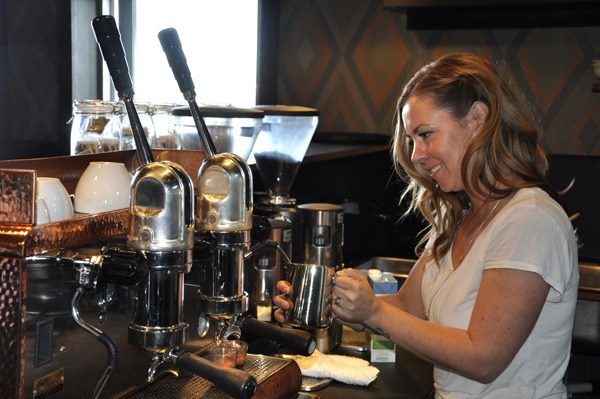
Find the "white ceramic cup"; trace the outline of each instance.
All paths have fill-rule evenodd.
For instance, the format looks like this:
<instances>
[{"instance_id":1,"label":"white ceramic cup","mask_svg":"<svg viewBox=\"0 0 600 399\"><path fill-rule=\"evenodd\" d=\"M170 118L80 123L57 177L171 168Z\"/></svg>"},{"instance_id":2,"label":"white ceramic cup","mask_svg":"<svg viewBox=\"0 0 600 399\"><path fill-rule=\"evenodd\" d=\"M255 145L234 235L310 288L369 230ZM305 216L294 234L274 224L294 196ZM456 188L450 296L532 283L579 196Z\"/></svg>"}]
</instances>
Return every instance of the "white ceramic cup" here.
<instances>
[{"instance_id":1,"label":"white ceramic cup","mask_svg":"<svg viewBox=\"0 0 600 399\"><path fill-rule=\"evenodd\" d=\"M50 222L50 214L47 206L45 202L44 198L38 196L36 200L36 224L38 225L45 224Z\"/></svg>"},{"instance_id":2,"label":"white ceramic cup","mask_svg":"<svg viewBox=\"0 0 600 399\"><path fill-rule=\"evenodd\" d=\"M49 218L49 222L54 222L66 219L72 218L74 214L72 201L66 189L58 178L46 177L37 177L37 193L36 204L38 207L38 219L45 211L42 202L46 207ZM43 218L39 221L44 222Z\"/></svg>"},{"instance_id":3,"label":"white ceramic cup","mask_svg":"<svg viewBox=\"0 0 600 399\"><path fill-rule=\"evenodd\" d=\"M75 211L81 213L97 213L126 208L129 208L130 198L130 187L132 177L123 163L113 162L90 162L90 163L80 178L76 187L74 203L75 203Z\"/></svg>"}]
</instances>

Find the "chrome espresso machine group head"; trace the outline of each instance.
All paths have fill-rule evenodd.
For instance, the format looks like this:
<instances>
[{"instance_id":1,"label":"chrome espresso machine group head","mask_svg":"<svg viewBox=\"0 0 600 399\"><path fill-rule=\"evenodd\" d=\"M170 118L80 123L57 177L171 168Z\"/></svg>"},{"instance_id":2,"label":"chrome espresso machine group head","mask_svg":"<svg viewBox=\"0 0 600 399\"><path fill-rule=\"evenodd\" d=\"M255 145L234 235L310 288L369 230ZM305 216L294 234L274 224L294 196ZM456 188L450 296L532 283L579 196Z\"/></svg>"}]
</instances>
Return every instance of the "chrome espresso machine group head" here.
<instances>
[{"instance_id":1,"label":"chrome espresso machine group head","mask_svg":"<svg viewBox=\"0 0 600 399\"><path fill-rule=\"evenodd\" d=\"M146 278L137 287L137 301L134 321L130 324L128 339L130 343L148 350L162 350L179 346L187 341L188 324L183 321L183 298L184 276L191 269L192 259L194 218L193 185L189 176L179 165L166 161L146 164L139 168L133 179L131 189L130 222L130 231L127 237L127 247L142 252L145 263Z\"/></svg>"},{"instance_id":2,"label":"chrome espresso machine group head","mask_svg":"<svg viewBox=\"0 0 600 399\"><path fill-rule=\"evenodd\" d=\"M250 232L252 228L252 176L249 167L239 156L229 153L215 154L206 159L199 169L196 226L196 233L201 245L207 246L209 255L200 261L200 285L198 295L200 313L216 320L229 319L248 311L248 294L244 289L244 255L250 248Z\"/></svg>"}]
</instances>

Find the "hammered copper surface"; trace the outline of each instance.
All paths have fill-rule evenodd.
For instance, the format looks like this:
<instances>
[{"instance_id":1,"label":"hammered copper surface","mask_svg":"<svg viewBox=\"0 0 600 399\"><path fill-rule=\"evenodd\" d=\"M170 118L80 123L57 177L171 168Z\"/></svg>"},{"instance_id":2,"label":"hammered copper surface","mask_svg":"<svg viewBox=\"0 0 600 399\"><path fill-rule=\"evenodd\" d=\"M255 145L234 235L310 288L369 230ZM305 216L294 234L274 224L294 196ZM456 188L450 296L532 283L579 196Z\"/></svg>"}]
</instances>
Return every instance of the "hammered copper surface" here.
<instances>
[{"instance_id":1,"label":"hammered copper surface","mask_svg":"<svg viewBox=\"0 0 600 399\"><path fill-rule=\"evenodd\" d=\"M74 247L127 233L129 222L129 209L124 209L97 214L85 215L62 221L36 226L27 225L21 226L0 226L0 254L19 256L26 256L35 255L67 248Z\"/></svg>"},{"instance_id":2,"label":"hammered copper surface","mask_svg":"<svg viewBox=\"0 0 600 399\"><path fill-rule=\"evenodd\" d=\"M0 193L1 197L0 208L0 224L16 224L33 223L34 217L34 207L36 172L33 170L20 170L0 169Z\"/></svg>"},{"instance_id":3,"label":"hammered copper surface","mask_svg":"<svg viewBox=\"0 0 600 399\"><path fill-rule=\"evenodd\" d=\"M177 377L170 373L163 376L152 384L143 385L133 392L119 395L119 399L129 398L134 399L169 399L174 398L197 399L221 399L230 397L212 383L188 371L182 370ZM293 376L285 373L278 374L281 370L290 366L292 360L258 355L248 354L247 361L242 370L255 377L259 386L259 391L261 385L274 376L285 379L285 382L292 393L297 393L300 387L300 381L297 387L292 387ZM290 397L281 390L280 392L271 392L269 397L263 399L275 399L278 394L284 397ZM294 370L301 380L300 370L295 365Z\"/></svg>"},{"instance_id":4,"label":"hammered copper surface","mask_svg":"<svg viewBox=\"0 0 600 399\"><path fill-rule=\"evenodd\" d=\"M41 225L33 228L26 238L25 245L24 256L28 256L61 249L73 247L116 236L126 234L128 230L130 214L128 208L119 210L82 216L58 222Z\"/></svg>"},{"instance_id":5,"label":"hammered copper surface","mask_svg":"<svg viewBox=\"0 0 600 399\"><path fill-rule=\"evenodd\" d=\"M25 311L24 304L22 299L25 291L24 276L22 272L22 258L4 258L0 257L0 290L2 298L0 302L0 360L0 386L1 396L7 398L16 398L22 396L22 392L18 392L23 388L19 382L23 380L24 366L24 342L23 321L25 317Z\"/></svg>"}]
</instances>

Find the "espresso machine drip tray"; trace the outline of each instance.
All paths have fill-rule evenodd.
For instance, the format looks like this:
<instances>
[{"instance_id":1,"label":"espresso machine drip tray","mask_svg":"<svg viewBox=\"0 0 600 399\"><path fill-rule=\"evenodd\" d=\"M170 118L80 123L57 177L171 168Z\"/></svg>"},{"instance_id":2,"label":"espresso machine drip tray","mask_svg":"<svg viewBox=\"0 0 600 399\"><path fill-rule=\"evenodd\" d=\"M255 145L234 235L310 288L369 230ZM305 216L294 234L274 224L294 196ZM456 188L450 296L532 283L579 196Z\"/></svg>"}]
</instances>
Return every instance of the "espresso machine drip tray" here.
<instances>
[{"instance_id":1,"label":"espresso machine drip tray","mask_svg":"<svg viewBox=\"0 0 600 399\"><path fill-rule=\"evenodd\" d=\"M231 397L209 381L186 370L175 371L164 371L158 375L153 383L143 383L128 389L112 399L168 399L175 398L194 399L198 398L207 399L221 399ZM242 369L256 378L258 387L253 399L279 399L296 398L302 382L301 372L296 362L292 360L260 355L248 354L246 362Z\"/></svg>"}]
</instances>

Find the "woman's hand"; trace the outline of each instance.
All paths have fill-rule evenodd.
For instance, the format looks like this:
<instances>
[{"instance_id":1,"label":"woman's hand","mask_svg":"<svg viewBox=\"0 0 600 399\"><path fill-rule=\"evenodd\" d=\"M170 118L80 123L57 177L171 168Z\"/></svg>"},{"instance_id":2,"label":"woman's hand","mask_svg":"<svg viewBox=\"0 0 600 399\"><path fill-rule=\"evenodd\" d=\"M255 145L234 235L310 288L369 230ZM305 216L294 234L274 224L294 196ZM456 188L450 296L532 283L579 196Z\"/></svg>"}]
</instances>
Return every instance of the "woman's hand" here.
<instances>
[{"instance_id":1,"label":"woman's hand","mask_svg":"<svg viewBox=\"0 0 600 399\"><path fill-rule=\"evenodd\" d=\"M284 322L286 318L287 312L293 307L293 303L287 299L287 295L289 295L291 291L291 286L289 282L282 280L277 282L277 288L281 294L274 297L274 304L279 307L274 313L275 320L279 322Z\"/></svg>"},{"instance_id":2,"label":"woman's hand","mask_svg":"<svg viewBox=\"0 0 600 399\"><path fill-rule=\"evenodd\" d=\"M362 325L368 325L368 321L380 308L381 304L379 299L374 295L366 277L359 272L353 269L344 269L337 272L335 276L335 284L333 292L333 311L336 316L347 325L352 328L359 331L364 329Z\"/></svg>"}]
</instances>

